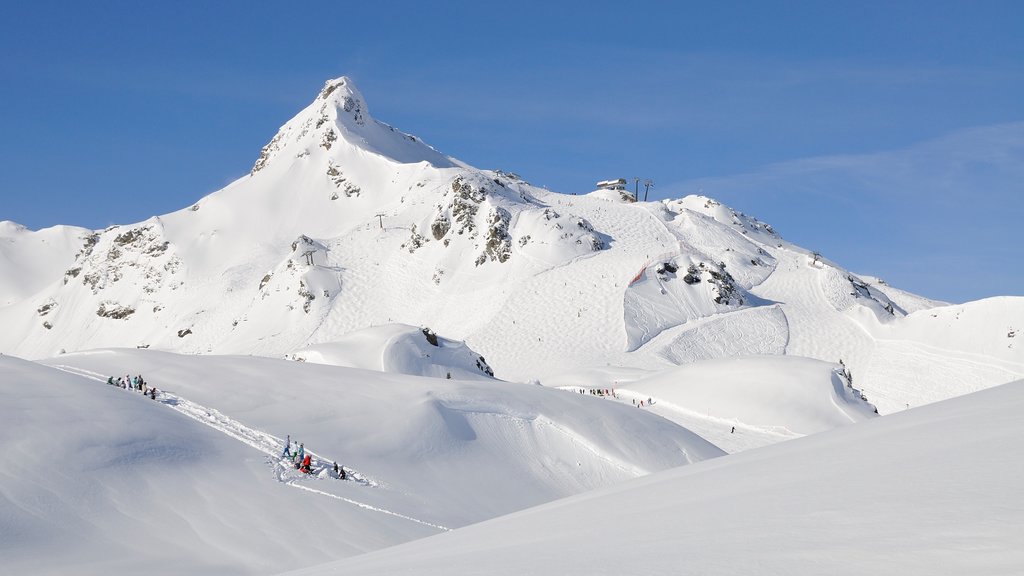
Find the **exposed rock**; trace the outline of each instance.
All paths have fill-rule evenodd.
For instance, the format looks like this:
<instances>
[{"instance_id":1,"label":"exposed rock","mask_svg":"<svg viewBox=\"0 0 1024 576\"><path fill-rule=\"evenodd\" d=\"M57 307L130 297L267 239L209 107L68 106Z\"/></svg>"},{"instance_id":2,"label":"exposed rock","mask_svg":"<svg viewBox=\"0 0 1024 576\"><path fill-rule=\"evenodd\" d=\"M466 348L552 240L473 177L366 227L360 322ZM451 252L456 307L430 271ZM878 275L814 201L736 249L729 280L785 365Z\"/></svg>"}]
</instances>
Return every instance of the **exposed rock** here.
<instances>
[{"instance_id":1,"label":"exposed rock","mask_svg":"<svg viewBox=\"0 0 1024 576\"><path fill-rule=\"evenodd\" d=\"M494 373L493 371L486 362L483 356L479 356L476 362L476 367L489 376L493 377Z\"/></svg>"},{"instance_id":2,"label":"exposed rock","mask_svg":"<svg viewBox=\"0 0 1024 576\"><path fill-rule=\"evenodd\" d=\"M70 279L75 278L79 275L82 270L81 266L69 269L65 273L63 283L65 285L67 285Z\"/></svg>"},{"instance_id":3,"label":"exposed rock","mask_svg":"<svg viewBox=\"0 0 1024 576\"><path fill-rule=\"evenodd\" d=\"M315 295L310 292L307 288L304 282L300 279L300 285L298 291L299 296L304 299L303 306L303 311L308 314L311 308L311 304L315 299Z\"/></svg>"},{"instance_id":4,"label":"exposed rock","mask_svg":"<svg viewBox=\"0 0 1024 576\"><path fill-rule=\"evenodd\" d=\"M344 85L344 82L339 82L327 81L324 86L319 95L320 99L324 100L340 86Z\"/></svg>"},{"instance_id":5,"label":"exposed rock","mask_svg":"<svg viewBox=\"0 0 1024 576\"><path fill-rule=\"evenodd\" d=\"M337 165L330 161L326 173L335 187L342 190L347 197L356 196L360 195L361 191L360 187L349 181ZM332 199L337 199L338 195L336 193L332 195Z\"/></svg>"},{"instance_id":6,"label":"exposed rock","mask_svg":"<svg viewBox=\"0 0 1024 576\"><path fill-rule=\"evenodd\" d=\"M511 239L508 230L511 214L502 207L496 207L491 210L488 219L488 228L485 238L484 250L477 258L476 265L483 264L487 259L501 263L506 262L511 256Z\"/></svg>"},{"instance_id":7,"label":"exposed rock","mask_svg":"<svg viewBox=\"0 0 1024 576\"><path fill-rule=\"evenodd\" d=\"M687 274L683 278L684 282L691 285L696 284L701 282L700 271L697 266L692 264L688 267Z\"/></svg>"},{"instance_id":8,"label":"exposed rock","mask_svg":"<svg viewBox=\"0 0 1024 576\"><path fill-rule=\"evenodd\" d=\"M101 317L115 319L126 319L135 312L135 309L112 301L105 301L100 304L96 314Z\"/></svg>"},{"instance_id":9,"label":"exposed rock","mask_svg":"<svg viewBox=\"0 0 1024 576\"><path fill-rule=\"evenodd\" d=\"M253 175L264 168L269 160L270 156L280 148L280 143L284 133L278 132L270 142L261 149L261 152L249 175ZM198 210L198 204L193 206L193 210Z\"/></svg>"},{"instance_id":10,"label":"exposed rock","mask_svg":"<svg viewBox=\"0 0 1024 576\"><path fill-rule=\"evenodd\" d=\"M437 240L441 240L448 232L451 228L451 222L447 215L443 213L437 215L434 221L431 225L431 230L433 237Z\"/></svg>"},{"instance_id":11,"label":"exposed rock","mask_svg":"<svg viewBox=\"0 0 1024 576\"><path fill-rule=\"evenodd\" d=\"M326 149L326 150L330 150L333 144L333 142L337 141L337 135L333 129L329 129L324 135L321 141L320 146Z\"/></svg>"},{"instance_id":12,"label":"exposed rock","mask_svg":"<svg viewBox=\"0 0 1024 576\"><path fill-rule=\"evenodd\" d=\"M404 247L408 247L409 252L411 253L424 245L429 240L417 232L417 227L414 223L411 228L410 240L401 246Z\"/></svg>"},{"instance_id":13,"label":"exposed rock","mask_svg":"<svg viewBox=\"0 0 1024 576\"><path fill-rule=\"evenodd\" d=\"M343 111L352 115L354 121L359 125L364 125L365 121L363 115L362 105L361 102L349 96L345 96L342 103L342 107Z\"/></svg>"},{"instance_id":14,"label":"exposed rock","mask_svg":"<svg viewBox=\"0 0 1024 576\"><path fill-rule=\"evenodd\" d=\"M37 307L37 312L39 316L45 316L58 306L58 303L52 299L48 299L47 301L38 308Z\"/></svg>"}]
</instances>

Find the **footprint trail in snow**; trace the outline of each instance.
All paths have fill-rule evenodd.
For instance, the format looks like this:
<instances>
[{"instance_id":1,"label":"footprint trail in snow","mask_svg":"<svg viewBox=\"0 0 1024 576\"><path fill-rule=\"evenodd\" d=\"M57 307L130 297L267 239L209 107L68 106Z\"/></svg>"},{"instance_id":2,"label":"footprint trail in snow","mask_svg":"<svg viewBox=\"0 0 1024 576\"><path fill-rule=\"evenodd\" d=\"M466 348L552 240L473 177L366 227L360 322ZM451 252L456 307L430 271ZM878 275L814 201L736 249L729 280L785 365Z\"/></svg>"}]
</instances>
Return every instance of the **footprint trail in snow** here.
<instances>
[{"instance_id":1,"label":"footprint trail in snow","mask_svg":"<svg viewBox=\"0 0 1024 576\"><path fill-rule=\"evenodd\" d=\"M275 475L279 481L288 486L340 500L361 508L396 517L444 531L451 530L446 527L308 486L306 481L329 477L330 470L328 460L307 449L306 453L311 455L314 469L318 471L311 474L300 473L294 469L288 460L281 457L284 440L268 433L248 427L214 409L197 404L161 389L159 402L193 419L219 431L267 455L267 462L273 467ZM106 384L106 376L87 370L65 365L55 365L54 368ZM380 487L378 482L346 467L346 481L352 481L368 487Z\"/></svg>"}]
</instances>

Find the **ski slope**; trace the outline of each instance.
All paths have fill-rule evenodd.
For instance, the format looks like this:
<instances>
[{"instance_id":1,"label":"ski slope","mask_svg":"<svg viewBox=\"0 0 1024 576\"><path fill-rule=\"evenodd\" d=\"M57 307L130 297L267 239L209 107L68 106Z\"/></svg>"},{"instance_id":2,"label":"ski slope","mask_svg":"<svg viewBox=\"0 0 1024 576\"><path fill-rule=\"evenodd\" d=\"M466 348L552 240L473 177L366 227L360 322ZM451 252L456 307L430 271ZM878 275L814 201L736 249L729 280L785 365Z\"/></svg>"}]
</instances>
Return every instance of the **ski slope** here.
<instances>
[{"instance_id":1,"label":"ski slope","mask_svg":"<svg viewBox=\"0 0 1024 576\"><path fill-rule=\"evenodd\" d=\"M753 355L790 355L843 364L883 415L1024 377L1024 352L1014 336L1024 330L1023 299L1006 297L952 306L903 292L874 278L856 276L836 262L787 241L769 225L698 194L655 202L634 202L628 192L602 190L576 196L549 191L508 172L471 167L376 119L351 78L331 79L262 149L248 175L178 211L93 232L61 226L34 233L7 221L0 232L0 351L35 360L99 347L146 348L179 353L283 357L395 372L434 376L468 378L483 374L514 382L542 381L599 366L668 370L698 361ZM432 350L389 332L396 325L428 329L447 344ZM361 353L402 346L405 354ZM461 358L486 358L486 370ZM424 354L434 357L433 367L418 362Z\"/></svg>"},{"instance_id":2,"label":"ski slope","mask_svg":"<svg viewBox=\"0 0 1024 576\"><path fill-rule=\"evenodd\" d=\"M287 574L309 576L345 571L365 575L409 573L454 576L485 573L497 575L672 574L683 573L729 575L765 574L812 575L909 574L1016 574L1024 564L1024 510L1017 484L1024 471L1024 462L1006 456L1024 449L1024 426L1019 416L1024 407L1024 380L978 393L784 443L657 474L379 552Z\"/></svg>"},{"instance_id":3,"label":"ski slope","mask_svg":"<svg viewBox=\"0 0 1024 576\"><path fill-rule=\"evenodd\" d=\"M724 454L699 436L655 415L549 388L500 382L432 379L297 362L243 357L182 356L146 350L104 350L62 355L49 366L0 356L1 420L18 434L5 434L1 446L11 457L0 468L3 479L0 530L6 535L0 547L6 567L48 573L212 572L265 573L336 559L463 526L562 497ZM345 482L331 477L329 469L303 476L280 460L285 434L304 445L324 467L337 460L352 475ZM106 384L106 375L141 373L159 392L158 400ZM143 547L125 534L145 534ZM75 539L73 546L55 548L53 542ZM190 557L186 563L169 561L180 554Z\"/></svg>"}]
</instances>

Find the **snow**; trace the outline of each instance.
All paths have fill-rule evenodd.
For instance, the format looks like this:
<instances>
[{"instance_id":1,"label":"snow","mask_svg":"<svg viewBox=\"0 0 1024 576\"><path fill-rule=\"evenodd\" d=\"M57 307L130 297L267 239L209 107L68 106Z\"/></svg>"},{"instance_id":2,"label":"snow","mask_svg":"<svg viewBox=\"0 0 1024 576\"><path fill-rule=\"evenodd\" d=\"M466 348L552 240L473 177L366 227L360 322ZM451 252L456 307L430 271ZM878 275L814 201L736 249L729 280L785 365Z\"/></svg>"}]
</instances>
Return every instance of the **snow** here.
<instances>
[{"instance_id":1,"label":"snow","mask_svg":"<svg viewBox=\"0 0 1024 576\"><path fill-rule=\"evenodd\" d=\"M189 569L205 573L222 564L239 573L264 573L343 557L468 524L656 471L724 454L688 430L652 414L573 393L532 385L425 378L282 360L218 356L184 356L148 350L101 350L64 355L46 362L53 367L2 356L0 421L14 433L4 434L2 447L10 456L0 468L3 485L4 531L17 532L9 566L26 566L41 554L50 558L44 569L56 574L80 566L80 574L108 570L133 572L178 554L190 554ZM340 462L359 482L303 478L277 465L277 457L287 433L325 463ZM160 391L159 401L105 384L108 375L140 373ZM67 551L53 545L78 531L95 534ZM125 534L142 533L151 546L137 546ZM252 527L253 534L238 535L238 526Z\"/></svg>"},{"instance_id":2,"label":"snow","mask_svg":"<svg viewBox=\"0 0 1024 576\"><path fill-rule=\"evenodd\" d=\"M288 357L300 361L357 368L382 372L390 372L439 378L472 379L490 378L489 367L483 358L473 353L464 343L448 340L410 326L393 324L369 328L352 333L337 341L312 346L295 352Z\"/></svg>"},{"instance_id":3,"label":"snow","mask_svg":"<svg viewBox=\"0 0 1024 576\"><path fill-rule=\"evenodd\" d=\"M468 355L483 356L498 379L520 382L540 380L597 365L660 369L706 360L758 354L801 356L847 364L857 383L885 414L1024 377L1024 351L1005 335L1024 326L1023 300L1007 297L964 309L966 323L934 322L924 331L916 317L950 308L851 273L838 264L784 240L771 226L702 195L645 204L605 191L572 197L538 188L507 172L474 169L371 117L366 102L349 78L335 78L265 146L251 174L179 211L97 232L94 245L48 240L50 253L40 252L38 236L7 224L5 235L19 240L7 244L0 266L8 266L0 282L9 304L0 307L0 351L34 359L98 347L142 347L189 354L252 354L279 358L310 350L310 358L363 332L392 324L426 327L448 342L464 342ZM341 358L346 353L333 352L340 364L378 367Z\"/></svg>"},{"instance_id":4,"label":"snow","mask_svg":"<svg viewBox=\"0 0 1024 576\"><path fill-rule=\"evenodd\" d=\"M601 389L615 392L602 397L636 406L643 401L645 410L659 415L699 434L727 452L732 453L799 437L866 420L875 416L874 407L863 400L859 392L848 385L842 374L842 366L811 359L787 356L743 356L691 363L675 368L653 372L641 370L601 370L563 375L546 381L546 385L575 390Z\"/></svg>"},{"instance_id":5,"label":"snow","mask_svg":"<svg viewBox=\"0 0 1024 576\"><path fill-rule=\"evenodd\" d=\"M379 552L289 574L310 576L344 571L363 575L404 573L457 575L466 574L774 574L1014 574L1024 565L1024 514L1017 483L1024 471L1024 463L1008 455L1024 450L1024 426L1019 416L1024 407L1024 380L979 393L825 433L653 475Z\"/></svg>"},{"instance_id":6,"label":"snow","mask_svg":"<svg viewBox=\"0 0 1024 576\"><path fill-rule=\"evenodd\" d=\"M14 303L34 294L55 280L59 279L74 261L73 253L81 248L85 236L90 232L86 229L68 226L57 226L37 231L31 231L16 223L9 221L0 221L0 308Z\"/></svg>"},{"instance_id":7,"label":"snow","mask_svg":"<svg viewBox=\"0 0 1024 576\"><path fill-rule=\"evenodd\" d=\"M954 306L911 294L785 240L769 225L702 195L644 203L616 190L569 196L537 187L506 171L476 169L370 116L367 103L349 78L335 78L263 148L250 174L176 212L96 231L62 226L36 231L0 221L0 444L11 457L0 465L0 551L7 570L52 573L271 573L333 561L450 531L455 532L365 558L367 573L421 561L433 571L463 553L508 561L508 571L566 573L586 565L591 573L676 572L681 564L707 573L751 572L754 561L828 564L830 574L865 565L854 549L902 567L933 545L914 540L902 551L890 529L916 530L944 543L938 524L974 543L992 528L959 515L969 501L987 506L1006 486L987 476L961 500L923 489L920 499L903 480L964 489L965 466L986 474L1007 472L978 438L1010 451L999 436L1020 437L997 402L1019 403L1021 385L999 386L1024 378L1024 298L1004 296ZM289 433L325 464L340 461L352 480L302 476L276 458ZM158 402L103 384L108 376L141 373L164 393ZM936 567L982 567L974 551L949 544ZM461 552L422 550L468 533ZM982 411L997 411L997 429L977 434ZM509 525L508 542L529 541L504 550L489 535ZM557 561L557 545L580 551ZM996 569L1018 557L996 553ZM962 425L941 415L967 411ZM900 445L912 463L893 462ZM542 532L561 525L572 534Z\"/></svg>"},{"instance_id":8,"label":"snow","mask_svg":"<svg viewBox=\"0 0 1024 576\"><path fill-rule=\"evenodd\" d=\"M178 414L150 398L36 364L0 356L0 389L4 399L0 411L5 432L0 439L5 458L0 468L0 534L0 552L5 571L53 574L150 573L157 574L274 572L302 563L327 560L435 533L437 529L351 507L343 514L325 514L323 499L285 488L271 475L265 455Z\"/></svg>"}]
</instances>

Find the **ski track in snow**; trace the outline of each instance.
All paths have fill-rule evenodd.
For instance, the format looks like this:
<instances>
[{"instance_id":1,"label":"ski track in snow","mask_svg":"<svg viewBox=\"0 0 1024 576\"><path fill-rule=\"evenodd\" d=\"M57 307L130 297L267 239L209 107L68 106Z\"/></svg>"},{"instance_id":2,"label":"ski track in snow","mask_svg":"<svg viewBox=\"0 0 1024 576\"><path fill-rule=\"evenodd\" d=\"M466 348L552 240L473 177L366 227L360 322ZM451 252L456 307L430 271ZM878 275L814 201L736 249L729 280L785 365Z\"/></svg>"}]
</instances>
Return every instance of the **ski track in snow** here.
<instances>
[{"instance_id":1,"label":"ski track in snow","mask_svg":"<svg viewBox=\"0 0 1024 576\"><path fill-rule=\"evenodd\" d=\"M845 302L844 295L835 293L842 289L825 269L813 265L807 255L786 249L770 250L778 260L778 271L789 270L789 274L773 273L763 283L750 290L753 295L779 303L788 327L788 338L785 349L785 354L810 357L833 362L841 358L857 373L865 365L875 349L875 339L860 325L845 315L821 315L822 304L833 308Z\"/></svg>"},{"instance_id":2,"label":"ski track in snow","mask_svg":"<svg viewBox=\"0 0 1024 576\"><path fill-rule=\"evenodd\" d=\"M637 402L644 401L645 405L641 409L658 415L687 429L730 454L777 443L784 440L789 440L805 436L782 426L760 426L743 422L739 419L712 415L663 400L648 394L643 394L624 388L615 388L615 396L599 396L605 399L622 403L627 399L633 401L633 406L637 406ZM577 393L582 389L577 386L567 386L558 388ZM729 432L734 427L737 432ZM645 404L650 399L653 403Z\"/></svg>"},{"instance_id":3,"label":"ski track in snow","mask_svg":"<svg viewBox=\"0 0 1024 576\"><path fill-rule=\"evenodd\" d=\"M341 496L307 486L299 481L319 478L317 473L289 477L292 470L291 464L285 464L281 452L285 440L272 435L249 427L224 415L217 410L200 405L164 390L160 390L160 402L184 415L223 433L267 455L269 464L274 468L276 478L284 485L340 500L361 508L396 517L444 531L449 531L449 528ZM66 365L52 365L56 369L106 384L106 376L91 371ZM378 482L350 469L345 470L353 482L370 487L379 487ZM321 472L328 469L328 460L318 456L307 448L306 453L312 456L312 463L320 466Z\"/></svg>"},{"instance_id":4,"label":"ski track in snow","mask_svg":"<svg viewBox=\"0 0 1024 576\"><path fill-rule=\"evenodd\" d=\"M675 365L679 365L713 359L756 354L783 354L789 341L789 333L786 315L777 304L767 307L747 308L693 321L664 332L665 337L656 339L649 343L650 349Z\"/></svg>"}]
</instances>

